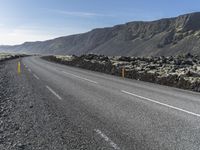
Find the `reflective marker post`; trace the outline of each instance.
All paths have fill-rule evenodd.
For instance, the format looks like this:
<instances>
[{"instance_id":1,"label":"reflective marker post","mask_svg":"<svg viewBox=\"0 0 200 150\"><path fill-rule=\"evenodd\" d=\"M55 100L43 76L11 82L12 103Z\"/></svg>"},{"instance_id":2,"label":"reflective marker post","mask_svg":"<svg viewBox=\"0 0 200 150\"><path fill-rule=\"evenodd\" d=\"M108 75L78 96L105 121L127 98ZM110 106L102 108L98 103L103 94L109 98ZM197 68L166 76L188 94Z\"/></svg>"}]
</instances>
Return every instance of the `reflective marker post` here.
<instances>
[{"instance_id":1,"label":"reflective marker post","mask_svg":"<svg viewBox=\"0 0 200 150\"><path fill-rule=\"evenodd\" d=\"M122 71L122 78L126 77L125 76L125 68L123 66Z\"/></svg>"},{"instance_id":2,"label":"reflective marker post","mask_svg":"<svg viewBox=\"0 0 200 150\"><path fill-rule=\"evenodd\" d=\"M21 65L19 61L18 63L18 74L22 73L21 72Z\"/></svg>"}]
</instances>

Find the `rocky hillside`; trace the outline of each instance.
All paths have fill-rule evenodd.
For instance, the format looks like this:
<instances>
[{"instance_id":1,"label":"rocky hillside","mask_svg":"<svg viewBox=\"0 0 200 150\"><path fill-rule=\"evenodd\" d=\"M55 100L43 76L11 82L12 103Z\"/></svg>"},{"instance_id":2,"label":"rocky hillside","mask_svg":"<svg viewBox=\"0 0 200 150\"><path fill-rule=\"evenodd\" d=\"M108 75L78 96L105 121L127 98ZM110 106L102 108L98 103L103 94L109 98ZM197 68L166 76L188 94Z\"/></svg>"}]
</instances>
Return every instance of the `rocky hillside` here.
<instances>
[{"instance_id":1,"label":"rocky hillside","mask_svg":"<svg viewBox=\"0 0 200 150\"><path fill-rule=\"evenodd\" d=\"M90 53L109 55L113 56L117 55L130 56L165 56L182 54L190 52L191 53L200 55L200 12L198 13L194 13L183 15L173 18L168 18L150 22L146 22L140 21L127 23L122 25L118 25L110 28L95 29L87 33L69 36L59 38L42 42L27 42L21 45L13 46L6 46L0 47L0 50L7 50L21 52L39 53L46 54L73 54L78 55Z\"/></svg>"}]
</instances>

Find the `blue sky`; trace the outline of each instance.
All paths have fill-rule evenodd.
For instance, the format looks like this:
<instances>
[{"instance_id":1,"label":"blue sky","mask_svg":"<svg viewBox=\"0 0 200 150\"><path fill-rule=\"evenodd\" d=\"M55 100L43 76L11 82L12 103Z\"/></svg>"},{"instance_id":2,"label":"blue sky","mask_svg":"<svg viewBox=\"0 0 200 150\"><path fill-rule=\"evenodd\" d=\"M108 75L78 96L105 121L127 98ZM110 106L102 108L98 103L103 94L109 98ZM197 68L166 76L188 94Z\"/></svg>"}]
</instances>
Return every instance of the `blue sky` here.
<instances>
[{"instance_id":1,"label":"blue sky","mask_svg":"<svg viewBox=\"0 0 200 150\"><path fill-rule=\"evenodd\" d=\"M97 28L111 26L118 24L122 24L127 22L139 20L154 20L159 19L165 17L171 17L176 16L182 14L193 12L200 11L200 0L131 0L0 0L0 45L3 44L5 45L10 44L10 45L22 43L26 41L33 41L44 40L62 36L85 32L86 32L94 28Z\"/></svg>"}]
</instances>

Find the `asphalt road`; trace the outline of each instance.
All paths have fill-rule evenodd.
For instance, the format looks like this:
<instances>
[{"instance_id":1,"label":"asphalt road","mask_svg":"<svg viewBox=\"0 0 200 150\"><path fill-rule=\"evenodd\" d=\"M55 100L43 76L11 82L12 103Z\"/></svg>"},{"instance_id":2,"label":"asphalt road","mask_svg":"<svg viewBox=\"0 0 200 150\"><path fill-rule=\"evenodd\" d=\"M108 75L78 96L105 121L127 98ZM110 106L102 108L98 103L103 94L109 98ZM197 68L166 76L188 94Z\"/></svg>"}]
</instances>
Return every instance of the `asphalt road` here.
<instances>
[{"instance_id":1,"label":"asphalt road","mask_svg":"<svg viewBox=\"0 0 200 150\"><path fill-rule=\"evenodd\" d=\"M48 62L37 57L28 57L22 59L22 72L28 72L26 76L32 76L35 83L39 82L41 86L40 94L46 94L55 100L55 102L61 106L60 109L64 117L67 114L81 133L88 137L87 140L94 140L98 148L111 149L128 149L132 150L136 149L140 150L145 149L158 149L183 150L181 149L191 150L200 149L200 94L192 92L145 82L127 79L81 69ZM87 143L83 149L89 149ZM98 149L94 147L91 149Z\"/></svg>"}]
</instances>

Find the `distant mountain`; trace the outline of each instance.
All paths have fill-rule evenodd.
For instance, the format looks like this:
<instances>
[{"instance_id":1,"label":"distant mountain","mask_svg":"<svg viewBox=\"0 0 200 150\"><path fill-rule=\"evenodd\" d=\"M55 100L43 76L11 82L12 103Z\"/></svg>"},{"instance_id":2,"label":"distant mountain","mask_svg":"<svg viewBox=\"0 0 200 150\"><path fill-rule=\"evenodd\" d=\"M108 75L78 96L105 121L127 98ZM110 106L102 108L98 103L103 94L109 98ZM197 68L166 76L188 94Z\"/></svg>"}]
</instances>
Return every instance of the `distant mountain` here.
<instances>
[{"instance_id":1,"label":"distant mountain","mask_svg":"<svg viewBox=\"0 0 200 150\"><path fill-rule=\"evenodd\" d=\"M21 45L11 46L0 46L0 51L28 52L32 53L53 54L73 54L78 55L90 53L109 55L139 56L156 56L165 55L163 56L181 54L190 52L191 53L200 55L200 12L196 12L198 13L193 13L179 16L174 18L168 18L150 22L144 21L137 21L111 27L107 28L95 29L89 32L81 34L62 37L51 40L40 42L27 42Z\"/></svg>"}]
</instances>

